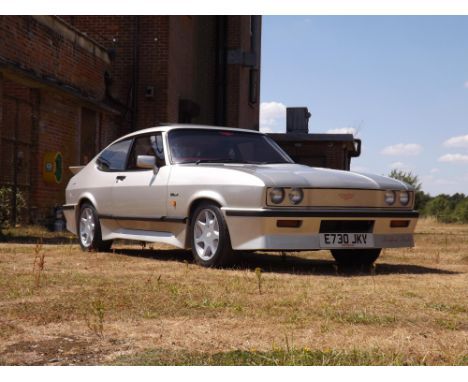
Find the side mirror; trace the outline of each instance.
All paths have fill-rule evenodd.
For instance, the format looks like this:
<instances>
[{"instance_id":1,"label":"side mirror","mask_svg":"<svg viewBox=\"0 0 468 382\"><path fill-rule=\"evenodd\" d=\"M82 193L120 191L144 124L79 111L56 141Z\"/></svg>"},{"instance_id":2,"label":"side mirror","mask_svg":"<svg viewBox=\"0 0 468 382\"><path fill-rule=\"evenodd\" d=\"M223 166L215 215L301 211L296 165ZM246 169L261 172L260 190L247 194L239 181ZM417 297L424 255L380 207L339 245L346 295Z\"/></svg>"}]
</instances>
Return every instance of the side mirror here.
<instances>
[{"instance_id":1,"label":"side mirror","mask_svg":"<svg viewBox=\"0 0 468 382\"><path fill-rule=\"evenodd\" d=\"M136 164L138 168L149 169L153 169L154 174L156 175L158 171L158 167L156 165L156 158L155 156L143 155L138 155L137 158L137 164Z\"/></svg>"}]
</instances>

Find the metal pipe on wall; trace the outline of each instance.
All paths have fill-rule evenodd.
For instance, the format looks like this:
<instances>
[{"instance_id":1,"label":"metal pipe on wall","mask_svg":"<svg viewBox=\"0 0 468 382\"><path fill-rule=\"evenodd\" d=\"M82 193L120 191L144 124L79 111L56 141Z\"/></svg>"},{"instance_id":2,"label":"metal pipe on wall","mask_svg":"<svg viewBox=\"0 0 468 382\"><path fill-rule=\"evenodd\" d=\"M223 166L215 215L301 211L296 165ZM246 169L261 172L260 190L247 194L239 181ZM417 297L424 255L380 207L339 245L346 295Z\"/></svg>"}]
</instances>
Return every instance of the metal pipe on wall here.
<instances>
[{"instance_id":1,"label":"metal pipe on wall","mask_svg":"<svg viewBox=\"0 0 468 382\"><path fill-rule=\"evenodd\" d=\"M133 47L133 57L132 80L132 118L131 123L133 132L134 131L138 130L138 98L139 88L138 90L139 82L139 42L140 38L139 34L140 28L140 16L135 15L134 18L134 24Z\"/></svg>"},{"instance_id":2,"label":"metal pipe on wall","mask_svg":"<svg viewBox=\"0 0 468 382\"><path fill-rule=\"evenodd\" d=\"M227 68L226 61L226 40L227 16L216 16L216 66L215 81L216 85L215 96L215 125L220 126L224 126L226 123L226 72Z\"/></svg>"}]
</instances>

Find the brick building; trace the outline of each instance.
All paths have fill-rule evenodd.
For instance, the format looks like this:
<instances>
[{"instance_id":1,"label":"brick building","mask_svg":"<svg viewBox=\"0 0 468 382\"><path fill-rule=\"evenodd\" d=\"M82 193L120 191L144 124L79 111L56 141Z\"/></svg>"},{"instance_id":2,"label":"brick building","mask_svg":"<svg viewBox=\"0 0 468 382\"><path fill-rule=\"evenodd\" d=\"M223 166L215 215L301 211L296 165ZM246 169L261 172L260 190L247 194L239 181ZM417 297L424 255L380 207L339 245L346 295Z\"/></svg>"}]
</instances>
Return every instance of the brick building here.
<instances>
[{"instance_id":1,"label":"brick building","mask_svg":"<svg viewBox=\"0 0 468 382\"><path fill-rule=\"evenodd\" d=\"M102 148L115 138L127 132L167 122L197 123L258 129L259 113L259 85L261 17L255 16L0 16L0 185L17 189L24 195L28 207L23 219L38 223L51 212L52 207L64 203L64 189L71 175L67 166L86 163Z\"/></svg>"}]
</instances>

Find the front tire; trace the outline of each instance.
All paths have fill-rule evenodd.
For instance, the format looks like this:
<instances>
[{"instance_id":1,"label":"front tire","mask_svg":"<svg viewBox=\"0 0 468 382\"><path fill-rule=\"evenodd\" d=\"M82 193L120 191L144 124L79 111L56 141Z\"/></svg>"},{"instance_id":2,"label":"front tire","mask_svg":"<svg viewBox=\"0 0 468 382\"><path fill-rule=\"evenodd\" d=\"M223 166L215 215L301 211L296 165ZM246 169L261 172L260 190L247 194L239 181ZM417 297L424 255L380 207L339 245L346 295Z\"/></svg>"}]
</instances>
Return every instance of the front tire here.
<instances>
[{"instance_id":1,"label":"front tire","mask_svg":"<svg viewBox=\"0 0 468 382\"><path fill-rule=\"evenodd\" d=\"M80 210L80 214L78 220L78 234L80 245L83 251L94 251L105 252L110 250L112 244L112 240L106 241L102 240L101 227L97 212L92 204L88 203L82 203Z\"/></svg>"},{"instance_id":2,"label":"front tire","mask_svg":"<svg viewBox=\"0 0 468 382\"><path fill-rule=\"evenodd\" d=\"M371 266L377 259L380 255L382 249L341 249L339 250L332 250L331 252L336 262L340 265L349 267L350 266Z\"/></svg>"},{"instance_id":3,"label":"front tire","mask_svg":"<svg viewBox=\"0 0 468 382\"><path fill-rule=\"evenodd\" d=\"M232 256L232 249L228 229L223 215L219 207L211 203L204 203L196 208L191 218L190 228L192 252L196 263L205 267L219 267L224 266L231 262Z\"/></svg>"}]
</instances>

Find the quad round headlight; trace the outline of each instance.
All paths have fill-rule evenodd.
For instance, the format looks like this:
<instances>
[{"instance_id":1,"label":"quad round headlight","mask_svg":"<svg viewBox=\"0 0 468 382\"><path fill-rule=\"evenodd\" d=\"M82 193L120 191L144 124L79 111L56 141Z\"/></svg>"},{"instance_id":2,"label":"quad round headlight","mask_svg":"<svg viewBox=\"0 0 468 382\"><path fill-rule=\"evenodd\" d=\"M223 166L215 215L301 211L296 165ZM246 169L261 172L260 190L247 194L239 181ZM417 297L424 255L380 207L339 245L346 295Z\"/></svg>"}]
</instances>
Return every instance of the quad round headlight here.
<instances>
[{"instance_id":1,"label":"quad round headlight","mask_svg":"<svg viewBox=\"0 0 468 382\"><path fill-rule=\"evenodd\" d=\"M395 192L393 191L387 191L385 194L385 203L389 205L390 205L394 204L395 200Z\"/></svg>"},{"instance_id":2,"label":"quad round headlight","mask_svg":"<svg viewBox=\"0 0 468 382\"><path fill-rule=\"evenodd\" d=\"M302 189L298 188L294 188L290 190L288 196L290 201L294 204L298 204L302 202L304 195Z\"/></svg>"},{"instance_id":3,"label":"quad round headlight","mask_svg":"<svg viewBox=\"0 0 468 382\"><path fill-rule=\"evenodd\" d=\"M284 199L285 195L284 190L281 188L272 188L269 192L269 197L272 203L276 204L280 204Z\"/></svg>"},{"instance_id":4,"label":"quad round headlight","mask_svg":"<svg viewBox=\"0 0 468 382\"><path fill-rule=\"evenodd\" d=\"M400 202L402 205L406 205L408 204L410 200L410 196L409 192L405 191L401 191L400 194L399 198Z\"/></svg>"}]
</instances>

